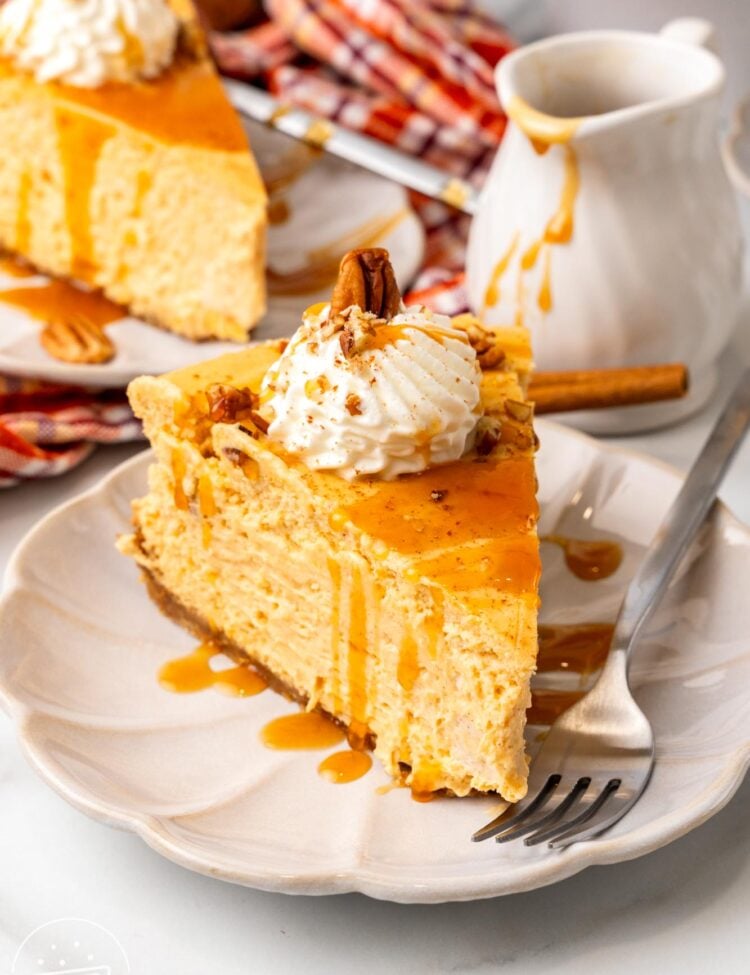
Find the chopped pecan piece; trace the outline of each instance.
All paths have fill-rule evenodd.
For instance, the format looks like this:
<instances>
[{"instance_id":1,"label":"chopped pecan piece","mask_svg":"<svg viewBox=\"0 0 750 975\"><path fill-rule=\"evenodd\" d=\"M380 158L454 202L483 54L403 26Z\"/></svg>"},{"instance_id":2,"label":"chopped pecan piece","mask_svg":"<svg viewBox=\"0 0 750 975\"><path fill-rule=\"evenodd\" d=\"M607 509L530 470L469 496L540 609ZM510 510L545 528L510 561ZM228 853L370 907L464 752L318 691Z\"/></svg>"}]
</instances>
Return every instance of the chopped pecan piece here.
<instances>
[{"instance_id":1,"label":"chopped pecan piece","mask_svg":"<svg viewBox=\"0 0 750 975\"><path fill-rule=\"evenodd\" d=\"M495 448L499 442L501 437L502 424L497 418L485 416L480 418L477 427L475 439L475 449L477 454L481 456L485 456L491 453Z\"/></svg>"},{"instance_id":2,"label":"chopped pecan piece","mask_svg":"<svg viewBox=\"0 0 750 975\"><path fill-rule=\"evenodd\" d=\"M372 313L379 317L387 320L396 315L400 307L401 297L387 250L379 248L353 250L344 255L340 265L338 278L333 291L330 310L330 317L336 316L355 304L363 311Z\"/></svg>"},{"instance_id":3,"label":"chopped pecan piece","mask_svg":"<svg viewBox=\"0 0 750 975\"><path fill-rule=\"evenodd\" d=\"M532 418L533 412L533 406L529 403L516 401L508 399L504 405L505 412L513 419L520 423L526 423Z\"/></svg>"},{"instance_id":4,"label":"chopped pecan piece","mask_svg":"<svg viewBox=\"0 0 750 975\"><path fill-rule=\"evenodd\" d=\"M208 387L206 394L208 402L210 420L217 422L231 423L250 414L258 405L258 395L248 388L236 388L226 384L216 383Z\"/></svg>"},{"instance_id":5,"label":"chopped pecan piece","mask_svg":"<svg viewBox=\"0 0 750 975\"><path fill-rule=\"evenodd\" d=\"M347 410L350 415L355 416L362 414L361 401L360 397L354 393L349 393L346 398L345 405Z\"/></svg>"},{"instance_id":6,"label":"chopped pecan piece","mask_svg":"<svg viewBox=\"0 0 750 975\"><path fill-rule=\"evenodd\" d=\"M475 316L468 314L464 314L455 317L452 321L452 326L466 332L469 342L476 352L480 368L487 370L496 368L505 360L505 352L498 344L495 334L491 331L484 328Z\"/></svg>"}]
</instances>

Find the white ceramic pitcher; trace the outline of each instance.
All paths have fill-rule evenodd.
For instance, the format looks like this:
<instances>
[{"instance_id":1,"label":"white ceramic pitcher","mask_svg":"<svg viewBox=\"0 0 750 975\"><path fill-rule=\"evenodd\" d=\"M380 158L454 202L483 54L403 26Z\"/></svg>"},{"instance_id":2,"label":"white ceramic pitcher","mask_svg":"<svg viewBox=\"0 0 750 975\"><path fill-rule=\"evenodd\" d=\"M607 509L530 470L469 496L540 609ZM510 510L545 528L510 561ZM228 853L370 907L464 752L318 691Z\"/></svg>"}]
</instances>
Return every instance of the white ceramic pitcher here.
<instances>
[{"instance_id":1,"label":"white ceramic pitcher","mask_svg":"<svg viewBox=\"0 0 750 975\"><path fill-rule=\"evenodd\" d=\"M586 413L575 421L593 432L626 432L671 422L704 404L715 386L716 360L732 334L740 294L742 245L736 202L722 163L718 142L719 100L725 77L721 61L702 45L711 33L704 21L675 21L657 35L622 31L592 31L552 37L518 50L499 64L497 80L500 97L511 122L490 174L472 227L467 265L472 307L493 324L525 323L531 330L537 368L557 370L682 361L691 369L691 393L684 401Z\"/></svg>"}]
</instances>

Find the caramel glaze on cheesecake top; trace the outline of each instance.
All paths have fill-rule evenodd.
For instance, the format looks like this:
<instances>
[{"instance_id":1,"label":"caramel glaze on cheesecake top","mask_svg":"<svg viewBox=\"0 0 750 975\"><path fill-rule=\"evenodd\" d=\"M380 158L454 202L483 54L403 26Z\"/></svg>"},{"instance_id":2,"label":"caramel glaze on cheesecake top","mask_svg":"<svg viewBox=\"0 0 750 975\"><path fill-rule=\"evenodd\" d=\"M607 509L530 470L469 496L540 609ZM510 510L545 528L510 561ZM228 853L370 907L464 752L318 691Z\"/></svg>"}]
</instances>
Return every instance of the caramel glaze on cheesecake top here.
<instances>
[{"instance_id":1,"label":"caramel glaze on cheesecake top","mask_svg":"<svg viewBox=\"0 0 750 975\"><path fill-rule=\"evenodd\" d=\"M265 436L257 398L262 378L283 350L281 343L269 343L157 378L142 378L132 383L129 396L157 453L147 496L134 504L135 534L120 545L143 566L163 606L197 632L212 634L235 658L251 660L308 707L323 710L345 724L354 745L371 744L391 775L404 775L414 791L497 791L512 802L524 795L527 769L522 735L535 657L539 573L532 417L523 392L530 362L527 334L517 327L486 333L474 319L458 320L484 347L504 351L483 374L482 397L490 435L461 460L389 481L362 479L349 482L329 472L312 471Z\"/></svg>"},{"instance_id":2,"label":"caramel glaze on cheesecake top","mask_svg":"<svg viewBox=\"0 0 750 975\"><path fill-rule=\"evenodd\" d=\"M97 88L82 88L56 82L41 84L0 57L0 247L25 259L43 271L102 289L108 297L153 323L197 340L212 337L243 340L265 309L265 191L240 121L229 103L208 55L189 3L172 0L183 25L174 64L156 79L131 84L110 82Z\"/></svg>"}]
</instances>

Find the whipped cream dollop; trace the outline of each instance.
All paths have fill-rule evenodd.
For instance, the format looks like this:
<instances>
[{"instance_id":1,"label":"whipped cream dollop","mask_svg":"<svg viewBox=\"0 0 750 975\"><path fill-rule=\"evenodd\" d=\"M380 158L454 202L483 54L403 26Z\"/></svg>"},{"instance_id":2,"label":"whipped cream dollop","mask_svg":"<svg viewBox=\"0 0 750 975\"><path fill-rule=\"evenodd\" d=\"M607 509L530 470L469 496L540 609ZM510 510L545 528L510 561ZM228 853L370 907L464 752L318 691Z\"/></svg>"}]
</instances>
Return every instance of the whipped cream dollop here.
<instances>
[{"instance_id":1,"label":"whipped cream dollop","mask_svg":"<svg viewBox=\"0 0 750 975\"><path fill-rule=\"evenodd\" d=\"M480 399L481 370L467 334L451 327L450 319L418 307L404 309L387 323L355 306L329 321L329 305L308 310L302 325L264 381L261 397L263 414L272 418L267 434L311 468L332 470L346 479L374 475L386 480L459 459L472 445L474 433L482 411Z\"/></svg>"},{"instance_id":2,"label":"whipped cream dollop","mask_svg":"<svg viewBox=\"0 0 750 975\"><path fill-rule=\"evenodd\" d=\"M39 83L56 80L73 86L91 88L110 82L132 82L157 76L172 63L180 26L179 19L165 0L9 0L0 7L0 54L11 59L20 68L34 74Z\"/></svg>"}]
</instances>

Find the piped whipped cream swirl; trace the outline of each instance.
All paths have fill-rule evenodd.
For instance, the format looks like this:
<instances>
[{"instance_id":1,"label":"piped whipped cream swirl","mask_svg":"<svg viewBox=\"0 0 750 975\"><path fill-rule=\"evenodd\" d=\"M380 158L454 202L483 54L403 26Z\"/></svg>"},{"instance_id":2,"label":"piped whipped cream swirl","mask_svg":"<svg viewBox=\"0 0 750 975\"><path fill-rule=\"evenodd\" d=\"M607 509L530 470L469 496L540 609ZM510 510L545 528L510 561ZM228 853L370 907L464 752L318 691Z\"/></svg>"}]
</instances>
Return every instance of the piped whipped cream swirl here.
<instances>
[{"instance_id":1,"label":"piped whipped cream swirl","mask_svg":"<svg viewBox=\"0 0 750 975\"><path fill-rule=\"evenodd\" d=\"M332 470L346 479L372 475L386 480L459 459L472 445L475 429L482 411L480 399L481 369L465 333L452 328L448 318L420 308L405 308L387 323L355 306L328 321L329 305L310 310L277 364L265 378L261 395L263 413L272 417L267 434L311 468Z\"/></svg>"},{"instance_id":2,"label":"piped whipped cream swirl","mask_svg":"<svg viewBox=\"0 0 750 975\"><path fill-rule=\"evenodd\" d=\"M77 87L92 88L108 82L132 82L157 76L173 62L180 24L179 20L165 0L8 0L0 9L0 54L11 59L18 67L33 74L39 82L58 81Z\"/></svg>"}]
</instances>

